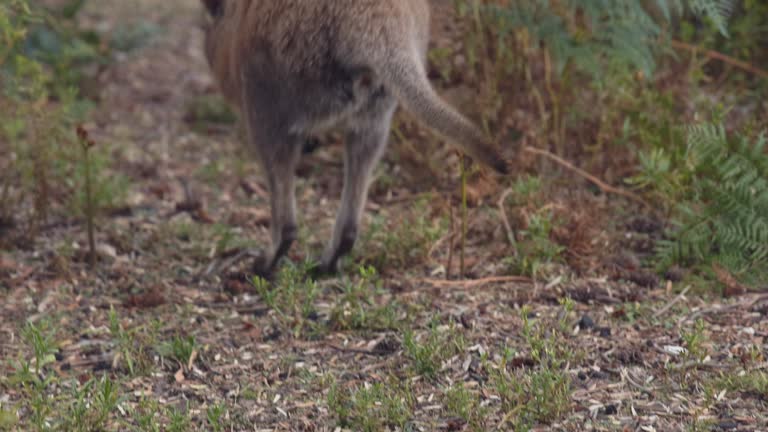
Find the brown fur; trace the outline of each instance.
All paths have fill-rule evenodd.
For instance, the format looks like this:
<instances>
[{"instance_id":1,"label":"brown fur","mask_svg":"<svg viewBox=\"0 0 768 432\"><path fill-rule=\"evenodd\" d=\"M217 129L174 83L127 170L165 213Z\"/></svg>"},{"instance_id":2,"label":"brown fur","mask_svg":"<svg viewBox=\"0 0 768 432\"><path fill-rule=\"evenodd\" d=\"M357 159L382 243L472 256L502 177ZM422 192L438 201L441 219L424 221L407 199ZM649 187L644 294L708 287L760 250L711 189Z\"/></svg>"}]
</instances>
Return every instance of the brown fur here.
<instances>
[{"instance_id":1,"label":"brown fur","mask_svg":"<svg viewBox=\"0 0 768 432\"><path fill-rule=\"evenodd\" d=\"M293 174L299 155L298 147L307 137L334 127L343 127L347 132L345 159L345 186L332 240L323 258L323 268L328 271L335 270L338 259L349 251L354 243L372 171L385 148L392 116L398 102L432 128L457 144L469 154L500 172L506 172L506 164L483 134L472 124L438 97L428 81L425 70L430 15L427 0L202 0L212 17L206 36L205 49L207 58L224 94L243 114L250 144L255 148L267 172L272 198L272 226L273 250L261 270L269 274L294 240L296 227Z\"/></svg>"}]
</instances>

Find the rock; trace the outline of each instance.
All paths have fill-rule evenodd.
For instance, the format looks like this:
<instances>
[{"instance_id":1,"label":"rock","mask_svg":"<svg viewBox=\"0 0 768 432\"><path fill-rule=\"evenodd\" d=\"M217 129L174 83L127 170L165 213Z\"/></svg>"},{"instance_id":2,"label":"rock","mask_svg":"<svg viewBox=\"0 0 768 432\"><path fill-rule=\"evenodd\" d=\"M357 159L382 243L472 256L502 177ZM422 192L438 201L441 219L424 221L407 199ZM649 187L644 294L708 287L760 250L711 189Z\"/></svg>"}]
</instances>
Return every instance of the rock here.
<instances>
[{"instance_id":1,"label":"rock","mask_svg":"<svg viewBox=\"0 0 768 432\"><path fill-rule=\"evenodd\" d=\"M589 315L585 314L580 318L579 322L578 320L578 325L581 330L586 330L591 329L595 327L595 324L593 320Z\"/></svg>"}]
</instances>

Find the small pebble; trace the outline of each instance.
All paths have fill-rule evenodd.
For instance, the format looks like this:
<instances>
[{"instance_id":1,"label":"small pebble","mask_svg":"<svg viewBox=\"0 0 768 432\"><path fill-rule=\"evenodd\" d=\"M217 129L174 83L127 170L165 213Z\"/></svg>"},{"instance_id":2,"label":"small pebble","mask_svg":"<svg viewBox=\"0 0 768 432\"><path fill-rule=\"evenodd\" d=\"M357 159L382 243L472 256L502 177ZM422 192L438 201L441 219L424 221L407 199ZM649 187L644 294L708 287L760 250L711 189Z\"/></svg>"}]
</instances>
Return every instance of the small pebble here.
<instances>
[{"instance_id":1,"label":"small pebble","mask_svg":"<svg viewBox=\"0 0 768 432\"><path fill-rule=\"evenodd\" d=\"M595 324L593 320L589 315L585 314L580 319L578 323L579 329L584 330L591 329L595 327Z\"/></svg>"},{"instance_id":2,"label":"small pebble","mask_svg":"<svg viewBox=\"0 0 768 432\"><path fill-rule=\"evenodd\" d=\"M612 404L605 406L603 410L604 415L615 415L618 413L618 409L616 405Z\"/></svg>"},{"instance_id":3,"label":"small pebble","mask_svg":"<svg viewBox=\"0 0 768 432\"><path fill-rule=\"evenodd\" d=\"M739 425L738 423L732 420L724 420L726 421L722 421L718 424L718 428L721 430L730 430L737 429Z\"/></svg>"}]
</instances>

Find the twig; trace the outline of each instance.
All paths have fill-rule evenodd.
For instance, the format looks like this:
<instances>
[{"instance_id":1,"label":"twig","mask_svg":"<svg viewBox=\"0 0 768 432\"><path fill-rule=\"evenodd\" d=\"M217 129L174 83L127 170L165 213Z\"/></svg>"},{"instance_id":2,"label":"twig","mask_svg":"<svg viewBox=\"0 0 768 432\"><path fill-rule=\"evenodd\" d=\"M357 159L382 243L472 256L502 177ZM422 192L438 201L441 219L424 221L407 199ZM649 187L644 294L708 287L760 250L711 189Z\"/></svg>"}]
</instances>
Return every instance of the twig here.
<instances>
[{"instance_id":1,"label":"twig","mask_svg":"<svg viewBox=\"0 0 768 432\"><path fill-rule=\"evenodd\" d=\"M244 259L251 257L257 258L262 255L259 251L252 249L245 249L230 257L225 259L214 259L206 268L203 272L198 274L198 277L208 276L220 273L222 270L230 268L237 264Z\"/></svg>"},{"instance_id":2,"label":"twig","mask_svg":"<svg viewBox=\"0 0 768 432\"><path fill-rule=\"evenodd\" d=\"M621 369L620 374L623 379L630 384L645 393L651 395L655 394L651 389L633 380L629 373L626 369Z\"/></svg>"},{"instance_id":3,"label":"twig","mask_svg":"<svg viewBox=\"0 0 768 432\"><path fill-rule=\"evenodd\" d=\"M518 253L516 242L515 234L511 226L505 209L504 204L508 196L514 191L511 187L503 192L497 204L501 215L502 222L507 234L507 238L512 248L512 254L516 257Z\"/></svg>"},{"instance_id":4,"label":"twig","mask_svg":"<svg viewBox=\"0 0 768 432\"><path fill-rule=\"evenodd\" d=\"M87 227L87 233L89 249L88 261L91 268L94 268L96 264L95 235L94 221L95 215L94 201L92 183L92 171L90 153L91 148L95 146L95 142L89 138L88 132L81 126L77 126L76 131L78 137L80 141L83 157L82 161L84 170L85 208L85 212Z\"/></svg>"},{"instance_id":5,"label":"twig","mask_svg":"<svg viewBox=\"0 0 768 432\"><path fill-rule=\"evenodd\" d=\"M396 204L413 201L417 201L424 198L430 198L435 194L432 192L423 192L425 193L420 193L404 195L399 197L395 197L388 199L382 200L380 204L391 205Z\"/></svg>"},{"instance_id":6,"label":"twig","mask_svg":"<svg viewBox=\"0 0 768 432\"><path fill-rule=\"evenodd\" d=\"M730 368L731 366L722 363L708 362L701 362L693 360L694 361L690 361L678 364L670 364L666 366L673 370L703 369L704 370L725 370Z\"/></svg>"},{"instance_id":7,"label":"twig","mask_svg":"<svg viewBox=\"0 0 768 432\"><path fill-rule=\"evenodd\" d=\"M511 410L505 415L497 426L495 430L499 431L502 430L507 430L502 428L511 418L515 416L521 411L524 406L525 405L519 404L516 407Z\"/></svg>"},{"instance_id":8,"label":"twig","mask_svg":"<svg viewBox=\"0 0 768 432\"><path fill-rule=\"evenodd\" d=\"M717 313L726 313L734 310L741 309L747 310L751 308L756 304L768 298L768 295L759 295L747 302L742 302L725 306L721 305L717 305L712 307L703 309L692 313L679 319L676 325L679 325L687 321L692 321L702 316Z\"/></svg>"},{"instance_id":9,"label":"twig","mask_svg":"<svg viewBox=\"0 0 768 432\"><path fill-rule=\"evenodd\" d=\"M383 356L388 355L394 352L387 350L369 350L361 349L347 348L339 346L332 344L327 344L327 346L335 350L342 352L361 354L373 356Z\"/></svg>"},{"instance_id":10,"label":"twig","mask_svg":"<svg viewBox=\"0 0 768 432\"><path fill-rule=\"evenodd\" d=\"M673 306L677 303L684 298L685 294L690 290L691 286L688 285L671 301L666 305L662 308L653 314L653 318L657 318L666 313Z\"/></svg>"},{"instance_id":11,"label":"twig","mask_svg":"<svg viewBox=\"0 0 768 432\"><path fill-rule=\"evenodd\" d=\"M525 283L533 283L533 279L522 276L495 276L478 279L468 280L444 280L428 278L421 279L418 281L427 283L437 288L472 288L492 283L514 282Z\"/></svg>"},{"instance_id":12,"label":"twig","mask_svg":"<svg viewBox=\"0 0 768 432\"><path fill-rule=\"evenodd\" d=\"M451 274L451 269L453 260L454 244L454 239L455 235L454 228L454 223L453 204L449 198L448 203L449 207L450 227L449 248L447 260L446 271L446 278L450 278Z\"/></svg>"},{"instance_id":13,"label":"twig","mask_svg":"<svg viewBox=\"0 0 768 432\"><path fill-rule=\"evenodd\" d=\"M451 232L448 233L440 238L434 243L432 245L427 253L427 257L431 260L432 255L443 245L443 243L447 241L453 237L455 235Z\"/></svg>"},{"instance_id":14,"label":"twig","mask_svg":"<svg viewBox=\"0 0 768 432\"><path fill-rule=\"evenodd\" d=\"M466 273L465 264L466 234L467 236L467 182L466 159L462 154L460 157L461 185L461 222L460 265L460 278L464 278Z\"/></svg>"},{"instance_id":15,"label":"twig","mask_svg":"<svg viewBox=\"0 0 768 432\"><path fill-rule=\"evenodd\" d=\"M671 43L673 47L690 51L695 53L700 52L704 54L707 58L718 60L741 69L745 71L768 80L768 71L762 69L749 63L716 51L702 48L691 44L676 40L672 40Z\"/></svg>"},{"instance_id":16,"label":"twig","mask_svg":"<svg viewBox=\"0 0 768 432\"><path fill-rule=\"evenodd\" d=\"M245 315L261 315L267 313L270 309L262 303L254 303L234 304L229 301L225 302L212 303L206 302L196 302L195 306L206 309L217 310L225 309L235 311L240 314Z\"/></svg>"},{"instance_id":17,"label":"twig","mask_svg":"<svg viewBox=\"0 0 768 432\"><path fill-rule=\"evenodd\" d=\"M553 161L583 177L593 183L605 193L611 193L625 197L642 204L650 209L652 206L639 196L631 192L610 185L606 183L582 169L577 167L564 159L556 155L544 150L528 146L527 146L522 150L545 157Z\"/></svg>"}]
</instances>

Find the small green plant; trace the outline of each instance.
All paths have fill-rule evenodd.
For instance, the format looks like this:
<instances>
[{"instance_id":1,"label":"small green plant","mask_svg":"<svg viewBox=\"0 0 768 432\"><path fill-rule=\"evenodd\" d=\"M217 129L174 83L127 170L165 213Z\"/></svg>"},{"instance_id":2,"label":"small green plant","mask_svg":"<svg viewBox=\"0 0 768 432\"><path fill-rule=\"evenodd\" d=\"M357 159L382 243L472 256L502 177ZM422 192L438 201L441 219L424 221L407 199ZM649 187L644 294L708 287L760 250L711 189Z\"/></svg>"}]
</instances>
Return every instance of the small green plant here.
<instances>
[{"instance_id":1,"label":"small green plant","mask_svg":"<svg viewBox=\"0 0 768 432\"><path fill-rule=\"evenodd\" d=\"M444 361L451 357L464 351L466 347L466 342L463 336L452 322L445 330L441 330L435 323L431 324L427 336L418 340L411 330L406 330L403 336L403 346L405 350L405 354L412 360L415 372L430 379L436 379Z\"/></svg>"},{"instance_id":2,"label":"small green plant","mask_svg":"<svg viewBox=\"0 0 768 432\"><path fill-rule=\"evenodd\" d=\"M161 432L161 427L159 420L161 410L158 402L155 400L142 395L135 409L132 414L135 422L141 432Z\"/></svg>"},{"instance_id":3,"label":"small green plant","mask_svg":"<svg viewBox=\"0 0 768 432\"><path fill-rule=\"evenodd\" d=\"M192 430L191 428L192 420L190 415L188 403L184 410L177 407L170 407L167 412L168 419L167 432L186 432Z\"/></svg>"},{"instance_id":4,"label":"small green plant","mask_svg":"<svg viewBox=\"0 0 768 432\"><path fill-rule=\"evenodd\" d=\"M18 418L15 412L4 408L5 407L0 407L0 430L5 431L16 430L14 429L18 423Z\"/></svg>"},{"instance_id":5,"label":"small green plant","mask_svg":"<svg viewBox=\"0 0 768 432\"><path fill-rule=\"evenodd\" d=\"M192 357L193 353L197 351L198 347L194 336L192 335L185 336L175 335L170 341L160 345L158 348L158 352L162 355L173 359L183 365L187 365Z\"/></svg>"},{"instance_id":6,"label":"small green plant","mask_svg":"<svg viewBox=\"0 0 768 432\"><path fill-rule=\"evenodd\" d=\"M46 365L55 361L55 353L58 349L55 344L55 334L48 322L44 322L37 324L28 321L21 334L23 339L33 350L35 362L35 368L38 374L43 374L43 369Z\"/></svg>"},{"instance_id":7,"label":"small green plant","mask_svg":"<svg viewBox=\"0 0 768 432\"><path fill-rule=\"evenodd\" d=\"M381 281L373 267L361 267L358 280L345 279L342 288L342 297L334 301L335 305L330 313L329 326L335 330L385 330L398 328L401 324L398 314L397 304L393 301L379 306L373 296L382 294Z\"/></svg>"},{"instance_id":8,"label":"small green plant","mask_svg":"<svg viewBox=\"0 0 768 432\"><path fill-rule=\"evenodd\" d=\"M397 219L399 223L394 226L388 226L387 221L384 217L378 217L374 219L361 240L365 247L356 248L357 254L365 251L366 255L358 256L363 265L370 265L382 271L388 268L402 269L410 266L425 259L433 243L445 233L446 223L443 219L433 220L430 216L430 210L426 199L420 199L414 205L412 209Z\"/></svg>"},{"instance_id":9,"label":"small green plant","mask_svg":"<svg viewBox=\"0 0 768 432\"><path fill-rule=\"evenodd\" d=\"M690 331L681 331L681 339L683 340L686 350L686 356L696 361L703 361L708 355L705 345L708 340L705 334L705 323L702 319L697 319L693 327Z\"/></svg>"},{"instance_id":10,"label":"small green plant","mask_svg":"<svg viewBox=\"0 0 768 432\"><path fill-rule=\"evenodd\" d=\"M481 407L479 395L466 388L463 383L458 383L450 388L445 392L444 401L446 411L449 416L460 418L468 424L472 430L477 431L487 430L484 427L484 419L487 413L487 408Z\"/></svg>"},{"instance_id":11,"label":"small green plant","mask_svg":"<svg viewBox=\"0 0 768 432\"><path fill-rule=\"evenodd\" d=\"M124 201L128 188L127 178L121 175L109 172L111 156L108 149L98 146L83 126L79 125L75 128L76 142L72 144L76 148L72 153L68 150L59 155L68 166L64 169L70 173L66 180L71 192L71 198L68 205L70 212L85 219L89 249L88 255L91 266L95 265L96 256L95 245L96 219L103 214L105 210L116 207Z\"/></svg>"},{"instance_id":12,"label":"small green plant","mask_svg":"<svg viewBox=\"0 0 768 432\"><path fill-rule=\"evenodd\" d=\"M83 432L98 430L105 430L122 399L118 383L107 376L90 379L83 384L76 379L65 379L47 366L55 361L55 333L48 322L34 323L29 322L22 330L22 338L33 353L34 361L20 360L12 364L14 371L8 382L19 386L22 399L20 403L25 409L19 422L23 426L23 430L35 430L39 431L60 430ZM69 391L60 396L56 390L69 388Z\"/></svg>"},{"instance_id":13,"label":"small green plant","mask_svg":"<svg viewBox=\"0 0 768 432\"><path fill-rule=\"evenodd\" d=\"M525 175L515 181L512 186L513 196L518 206L519 205L526 205L536 201L538 196L543 191L543 180L538 176Z\"/></svg>"},{"instance_id":14,"label":"small green plant","mask_svg":"<svg viewBox=\"0 0 768 432\"><path fill-rule=\"evenodd\" d=\"M561 261L564 248L551 239L552 232L558 223L550 210L543 209L531 214L528 219L528 225L526 229L519 231L517 245L519 250L516 255L505 260L512 273L528 275L536 277L543 273L554 264Z\"/></svg>"},{"instance_id":15,"label":"small green plant","mask_svg":"<svg viewBox=\"0 0 768 432\"><path fill-rule=\"evenodd\" d=\"M99 210L116 206L122 201L127 183L124 177L107 172L111 162L111 153L105 148L92 148L89 140L77 139L74 125L83 119L90 105L78 97L74 84L78 79L76 65L96 60L98 56L71 28L70 17L55 14L39 5L22 0L11 0L0 5L0 37L3 47L0 54L0 139L9 144L7 150L0 155L0 199L0 219L13 221L14 217L26 222L26 234L34 235L51 215L54 209L88 217L90 227L88 240L92 239L92 220Z\"/></svg>"},{"instance_id":16,"label":"small green plant","mask_svg":"<svg viewBox=\"0 0 768 432\"><path fill-rule=\"evenodd\" d=\"M367 384L351 390L342 388L336 383L332 384L328 394L328 405L331 412L336 416L339 426L366 432L374 432L384 430L388 428L398 428L404 431L412 416L415 403L415 399L407 382L402 382L392 377L388 383L379 383Z\"/></svg>"},{"instance_id":17,"label":"small green plant","mask_svg":"<svg viewBox=\"0 0 768 432\"><path fill-rule=\"evenodd\" d=\"M28 423L38 431L46 430L46 425L50 416L54 413L55 402L52 395L47 391L49 386L56 381L56 375L46 372L46 366L56 361L54 355L57 350L54 342L55 334L46 321L39 324L28 322L21 332L22 338L28 347L32 348L34 359L34 363L24 359L19 359L14 366L14 374L11 381L19 385L24 395L25 403L30 412L27 419L23 419L23 423Z\"/></svg>"},{"instance_id":18,"label":"small green plant","mask_svg":"<svg viewBox=\"0 0 768 432\"><path fill-rule=\"evenodd\" d=\"M624 321L631 323L635 322L640 319L648 316L653 313L649 311L646 306L641 304L637 302L628 302L623 304L616 314L616 316Z\"/></svg>"},{"instance_id":19,"label":"small green plant","mask_svg":"<svg viewBox=\"0 0 768 432\"><path fill-rule=\"evenodd\" d=\"M761 370L753 370L740 374L730 374L721 376L716 383L716 387L732 391L736 391L749 394L756 397L764 399L768 398L768 373Z\"/></svg>"},{"instance_id":20,"label":"small green plant","mask_svg":"<svg viewBox=\"0 0 768 432\"><path fill-rule=\"evenodd\" d=\"M224 417L227 411L226 407L222 404L216 404L208 407L206 411L206 416L208 423L212 429L216 432L220 432L224 430Z\"/></svg>"},{"instance_id":21,"label":"small green plant","mask_svg":"<svg viewBox=\"0 0 768 432\"><path fill-rule=\"evenodd\" d=\"M294 338L315 336L324 330L318 321L315 302L320 292L317 282L307 277L309 271L312 267L311 263L296 264L288 263L281 268L274 284L256 276L251 282L265 303L274 313L279 324L290 330Z\"/></svg>"},{"instance_id":22,"label":"small green plant","mask_svg":"<svg viewBox=\"0 0 768 432\"><path fill-rule=\"evenodd\" d=\"M111 307L108 315L109 323L109 330L118 351L116 358L124 362L131 376L148 373L152 366L150 347L155 346L160 323L156 321L152 324L149 331L142 327L126 330L120 321L116 311Z\"/></svg>"},{"instance_id":23,"label":"small green plant","mask_svg":"<svg viewBox=\"0 0 768 432\"><path fill-rule=\"evenodd\" d=\"M511 359L512 352L506 352L497 365L488 365L490 382L500 396L504 410L508 412L516 430L527 430L536 423L551 423L561 417L568 411L570 404L571 379L565 368L575 354L563 343L564 331L568 328L566 324L574 305L571 300L562 300L563 312L557 322L536 324L529 318L530 309L524 306L521 311L523 322L522 335L526 342L531 358L536 366L532 369L513 372L508 372L508 363Z\"/></svg>"},{"instance_id":24,"label":"small green plant","mask_svg":"<svg viewBox=\"0 0 768 432\"><path fill-rule=\"evenodd\" d=\"M67 414L64 418L60 430L80 432L87 432L107 429L107 425L111 415L115 412L121 400L119 386L107 376L103 376L100 380L90 379L83 387L75 386L72 391L71 405Z\"/></svg>"},{"instance_id":25,"label":"small green plant","mask_svg":"<svg viewBox=\"0 0 768 432\"><path fill-rule=\"evenodd\" d=\"M566 249L551 239L553 232L561 223L548 206L544 205L544 186L542 178L537 176L524 176L515 181L511 188L511 193L504 205L512 205L520 214L518 223L524 225L523 229L518 230L510 240L514 242L516 251L514 255L506 258L503 262L512 274L522 274L536 277L553 269L556 264L562 261L562 253Z\"/></svg>"}]
</instances>

